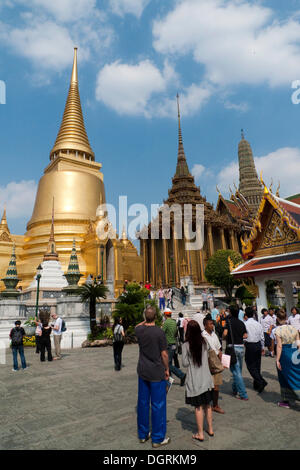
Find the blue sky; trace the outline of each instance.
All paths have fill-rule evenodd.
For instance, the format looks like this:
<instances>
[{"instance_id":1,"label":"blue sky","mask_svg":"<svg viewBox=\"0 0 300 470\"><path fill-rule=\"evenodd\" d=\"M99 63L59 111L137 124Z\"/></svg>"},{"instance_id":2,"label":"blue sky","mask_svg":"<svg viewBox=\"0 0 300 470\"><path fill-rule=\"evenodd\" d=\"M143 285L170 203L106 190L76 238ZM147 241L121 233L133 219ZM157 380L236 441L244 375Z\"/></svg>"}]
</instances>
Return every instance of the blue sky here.
<instances>
[{"instance_id":1,"label":"blue sky","mask_svg":"<svg viewBox=\"0 0 300 470\"><path fill-rule=\"evenodd\" d=\"M216 183L227 197L229 184L238 183L237 162L237 148L242 127L253 148L258 170L263 170L264 179L269 183L273 177L275 190L280 179L282 197L300 192L300 106L292 103L292 82L300 79L300 10L298 1L188 0L0 0L0 79L6 82L6 104L0 106L1 145L0 211L6 201L9 226L14 233L23 234L32 211L37 183L49 161L49 153L54 143L62 116L68 89L73 57L73 46L78 46L80 94L88 135L97 160L103 164L107 201L117 205L118 195L127 195L129 203L161 203L167 196L176 167L177 135L176 92L180 93L184 146L190 169L208 200L215 203L217 198Z\"/></svg>"}]
</instances>

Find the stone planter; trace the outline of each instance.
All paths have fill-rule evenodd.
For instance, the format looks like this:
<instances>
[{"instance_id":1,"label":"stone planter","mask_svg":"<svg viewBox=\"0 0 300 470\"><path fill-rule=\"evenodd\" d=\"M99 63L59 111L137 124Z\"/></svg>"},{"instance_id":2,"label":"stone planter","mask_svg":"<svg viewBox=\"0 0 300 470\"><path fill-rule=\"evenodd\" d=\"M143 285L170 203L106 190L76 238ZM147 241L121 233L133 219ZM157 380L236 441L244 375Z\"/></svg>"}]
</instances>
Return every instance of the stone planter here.
<instances>
[{"instance_id":1,"label":"stone planter","mask_svg":"<svg viewBox=\"0 0 300 470\"><path fill-rule=\"evenodd\" d=\"M35 335L36 328L35 326L25 325L24 328L26 335L30 337Z\"/></svg>"}]
</instances>

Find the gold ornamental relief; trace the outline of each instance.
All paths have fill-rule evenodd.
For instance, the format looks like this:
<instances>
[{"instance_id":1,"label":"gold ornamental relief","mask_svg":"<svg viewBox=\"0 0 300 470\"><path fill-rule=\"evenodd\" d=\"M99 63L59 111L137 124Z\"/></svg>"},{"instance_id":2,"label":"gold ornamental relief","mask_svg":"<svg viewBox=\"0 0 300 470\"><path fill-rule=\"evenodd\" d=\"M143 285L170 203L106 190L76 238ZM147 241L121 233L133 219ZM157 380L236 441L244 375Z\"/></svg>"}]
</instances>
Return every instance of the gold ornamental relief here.
<instances>
[{"instance_id":1,"label":"gold ornamental relief","mask_svg":"<svg viewBox=\"0 0 300 470\"><path fill-rule=\"evenodd\" d=\"M296 233L289 228L282 220L278 213L274 212L268 227L265 233L262 245L262 248L267 248L284 244L291 243L298 241L298 237Z\"/></svg>"},{"instance_id":2,"label":"gold ornamental relief","mask_svg":"<svg viewBox=\"0 0 300 470\"><path fill-rule=\"evenodd\" d=\"M0 237L0 241L9 242L11 242L12 241L9 235L5 232L1 234Z\"/></svg>"}]
</instances>

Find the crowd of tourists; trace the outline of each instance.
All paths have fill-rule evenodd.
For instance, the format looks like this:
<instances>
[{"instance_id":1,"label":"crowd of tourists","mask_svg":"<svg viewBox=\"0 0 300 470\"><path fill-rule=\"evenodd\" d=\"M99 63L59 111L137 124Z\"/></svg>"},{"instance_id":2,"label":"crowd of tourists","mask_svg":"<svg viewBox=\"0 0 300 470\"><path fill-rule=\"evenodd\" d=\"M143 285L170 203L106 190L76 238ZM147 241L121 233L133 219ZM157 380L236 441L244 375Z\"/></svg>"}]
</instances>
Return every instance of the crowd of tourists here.
<instances>
[{"instance_id":1,"label":"crowd of tourists","mask_svg":"<svg viewBox=\"0 0 300 470\"><path fill-rule=\"evenodd\" d=\"M145 320L135 328L139 346L139 357L137 369L138 377L138 394L137 421L139 442L143 443L151 439L154 448L166 445L170 442L167 432L166 422L167 410L167 394L173 381L172 374L179 378L180 386L185 387L185 403L194 407L197 431L191 438L203 442L205 432L212 438L214 433L212 416L214 412L224 415L225 411L219 406L219 395L222 382L222 373L228 365L232 375L232 396L245 402L249 400L242 373L244 358L248 370L253 380L253 389L260 395L268 385L261 372L261 357L268 354L270 358L276 357L276 366L281 392L281 400L278 405L285 408L293 406L296 400L300 401L300 316L297 309L293 308L289 319L284 309L263 309L260 321L255 307L247 307L244 311L235 306L224 309L213 308L211 312L199 310L191 319L184 318L181 312L176 322L173 318L170 309L165 309L163 327L159 327L155 325L156 309L152 306L147 306L144 312ZM181 370L178 359L180 352L182 356L182 365L186 371ZM223 353L222 339L226 345ZM149 416L151 406L151 427ZM205 416L207 425L203 426Z\"/></svg>"},{"instance_id":2,"label":"crowd of tourists","mask_svg":"<svg viewBox=\"0 0 300 470\"><path fill-rule=\"evenodd\" d=\"M61 341L63 332L67 330L64 321L57 314L52 314L52 321L50 325L48 319L40 319L36 318L35 324L36 324L35 336L36 348L36 353L40 355L40 361L45 363L46 357L46 350L47 352L47 359L50 363L53 360L58 360L62 358L61 353ZM11 340L11 345L13 357L13 370L14 372L19 370L18 353L20 357L22 371L27 369L27 367L23 344L26 334L24 329L21 325L21 321L17 320L15 323L15 327L11 329L9 336ZM53 335L53 339L55 352L55 356L52 355L51 334Z\"/></svg>"}]
</instances>

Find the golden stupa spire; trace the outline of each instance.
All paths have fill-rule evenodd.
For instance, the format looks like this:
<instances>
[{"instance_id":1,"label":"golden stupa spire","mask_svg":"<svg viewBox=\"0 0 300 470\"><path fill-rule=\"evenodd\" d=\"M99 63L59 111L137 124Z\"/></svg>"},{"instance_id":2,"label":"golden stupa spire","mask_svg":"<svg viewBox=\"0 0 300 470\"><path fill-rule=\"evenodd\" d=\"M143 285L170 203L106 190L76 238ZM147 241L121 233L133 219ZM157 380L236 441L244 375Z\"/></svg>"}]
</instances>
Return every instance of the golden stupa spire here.
<instances>
[{"instance_id":1,"label":"golden stupa spire","mask_svg":"<svg viewBox=\"0 0 300 470\"><path fill-rule=\"evenodd\" d=\"M54 196L53 198L52 211L52 215L51 228L48 246L46 254L44 256L43 261L58 261L58 255L56 251L55 237L54 234Z\"/></svg>"},{"instance_id":2,"label":"golden stupa spire","mask_svg":"<svg viewBox=\"0 0 300 470\"><path fill-rule=\"evenodd\" d=\"M69 91L61 125L53 148L50 153L50 160L54 159L60 152L71 155L75 157L79 157L94 161L94 154L90 145L88 137L85 128L81 105L78 84L77 59L77 46L74 49L74 59L70 84Z\"/></svg>"},{"instance_id":3,"label":"golden stupa spire","mask_svg":"<svg viewBox=\"0 0 300 470\"><path fill-rule=\"evenodd\" d=\"M5 232L9 234L11 234L10 233L7 222L6 211L6 207L4 207L3 215L1 221L0 226L0 230L1 232Z\"/></svg>"}]
</instances>

